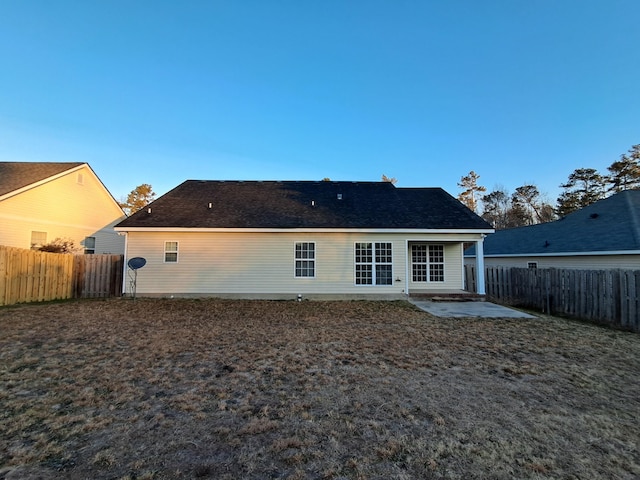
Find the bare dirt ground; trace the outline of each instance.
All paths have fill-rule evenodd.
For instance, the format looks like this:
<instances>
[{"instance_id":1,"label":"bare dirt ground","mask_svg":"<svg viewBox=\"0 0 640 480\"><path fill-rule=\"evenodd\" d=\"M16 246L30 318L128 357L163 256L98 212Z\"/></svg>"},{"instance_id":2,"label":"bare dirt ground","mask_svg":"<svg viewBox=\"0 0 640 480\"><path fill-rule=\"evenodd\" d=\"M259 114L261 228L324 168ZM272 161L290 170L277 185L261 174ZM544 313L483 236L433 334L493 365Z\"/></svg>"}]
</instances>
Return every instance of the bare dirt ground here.
<instances>
[{"instance_id":1,"label":"bare dirt ground","mask_svg":"<svg viewBox=\"0 0 640 480\"><path fill-rule=\"evenodd\" d=\"M7 307L0 309L0 478L139 479L194 478L237 479L596 479L640 479L640 335L549 317L530 319L437 319L405 302L312 302L116 299Z\"/></svg>"}]
</instances>

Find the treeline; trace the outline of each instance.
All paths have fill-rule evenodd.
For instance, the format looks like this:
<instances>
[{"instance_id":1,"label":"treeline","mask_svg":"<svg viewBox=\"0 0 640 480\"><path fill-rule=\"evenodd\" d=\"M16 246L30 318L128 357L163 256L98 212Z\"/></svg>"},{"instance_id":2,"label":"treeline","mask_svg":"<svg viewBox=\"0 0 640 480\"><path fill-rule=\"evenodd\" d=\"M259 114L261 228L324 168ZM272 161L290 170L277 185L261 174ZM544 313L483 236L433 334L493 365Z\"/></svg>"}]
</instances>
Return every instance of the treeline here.
<instances>
[{"instance_id":1,"label":"treeline","mask_svg":"<svg viewBox=\"0 0 640 480\"><path fill-rule=\"evenodd\" d=\"M634 145L607 168L608 174L600 174L596 169L588 168L577 169L569 175L567 182L560 185L563 190L553 205L547 202L534 184L526 184L517 188L512 194L503 188L498 188L488 193L486 188L478 182L480 176L473 171L462 177L458 185L462 190L458 199L498 229L503 229L549 222L573 212L611 195L625 190L640 189L640 144Z\"/></svg>"}]
</instances>

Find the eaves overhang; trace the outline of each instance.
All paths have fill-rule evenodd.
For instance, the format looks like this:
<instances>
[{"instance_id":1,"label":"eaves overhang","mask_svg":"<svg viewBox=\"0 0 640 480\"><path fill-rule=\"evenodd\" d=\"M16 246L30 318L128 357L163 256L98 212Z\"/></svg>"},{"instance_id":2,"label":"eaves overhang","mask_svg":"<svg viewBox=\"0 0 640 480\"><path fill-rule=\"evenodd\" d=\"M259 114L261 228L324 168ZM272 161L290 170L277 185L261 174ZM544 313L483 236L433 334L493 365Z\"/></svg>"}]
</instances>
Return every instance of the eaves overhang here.
<instances>
[{"instance_id":1,"label":"eaves overhang","mask_svg":"<svg viewBox=\"0 0 640 480\"><path fill-rule=\"evenodd\" d=\"M157 232L216 233L381 233L404 234L467 234L484 235L494 233L494 229L385 229L379 228L375 229L369 228L208 228L196 227L192 228L184 227L114 227L117 232Z\"/></svg>"},{"instance_id":2,"label":"eaves overhang","mask_svg":"<svg viewBox=\"0 0 640 480\"><path fill-rule=\"evenodd\" d=\"M0 196L0 201L2 201L47 183L62 177L79 170L89 165L85 163L81 164L45 178L35 182L29 184Z\"/></svg>"}]
</instances>

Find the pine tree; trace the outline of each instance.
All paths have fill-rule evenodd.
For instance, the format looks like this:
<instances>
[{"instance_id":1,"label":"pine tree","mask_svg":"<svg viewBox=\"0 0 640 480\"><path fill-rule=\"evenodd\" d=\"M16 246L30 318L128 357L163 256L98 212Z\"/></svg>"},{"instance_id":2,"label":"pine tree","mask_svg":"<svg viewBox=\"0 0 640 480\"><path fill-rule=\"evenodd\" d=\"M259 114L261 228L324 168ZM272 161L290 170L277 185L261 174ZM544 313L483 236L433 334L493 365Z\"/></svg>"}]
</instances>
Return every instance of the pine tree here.
<instances>
[{"instance_id":1,"label":"pine tree","mask_svg":"<svg viewBox=\"0 0 640 480\"><path fill-rule=\"evenodd\" d=\"M595 169L589 168L576 169L569 177L567 183L560 185L564 190L557 199L557 215L564 216L572 212L589 205L605 197L606 183L606 178L599 174Z\"/></svg>"},{"instance_id":2,"label":"pine tree","mask_svg":"<svg viewBox=\"0 0 640 480\"><path fill-rule=\"evenodd\" d=\"M529 225L547 222L552 220L553 216L549 216L549 212L553 212L553 208L544 202L538 189L534 184L526 184L524 186L518 187L512 197L512 201L514 205L521 205L526 214L525 215L525 224Z\"/></svg>"},{"instance_id":3,"label":"pine tree","mask_svg":"<svg viewBox=\"0 0 640 480\"><path fill-rule=\"evenodd\" d=\"M473 171L470 171L468 175L461 177L461 181L457 185L465 190L459 194L458 199L470 209L476 213L478 210L478 194L487 190L484 186L480 186L477 182L480 176Z\"/></svg>"},{"instance_id":4,"label":"pine tree","mask_svg":"<svg viewBox=\"0 0 640 480\"><path fill-rule=\"evenodd\" d=\"M127 215L131 215L139 210L140 210L153 201L156 195L150 184L141 184L128 194L126 201L119 203L120 207L124 210Z\"/></svg>"},{"instance_id":5,"label":"pine tree","mask_svg":"<svg viewBox=\"0 0 640 480\"><path fill-rule=\"evenodd\" d=\"M481 216L496 229L499 230L504 229L509 227L509 221L510 199L509 193L505 189L501 188L493 191L483 196L482 199L484 210Z\"/></svg>"},{"instance_id":6,"label":"pine tree","mask_svg":"<svg viewBox=\"0 0 640 480\"><path fill-rule=\"evenodd\" d=\"M640 144L632 145L627 154L622 154L619 160L612 163L608 168L610 175L607 176L607 181L610 185L608 191L613 193L617 193L626 190L640 188Z\"/></svg>"}]
</instances>

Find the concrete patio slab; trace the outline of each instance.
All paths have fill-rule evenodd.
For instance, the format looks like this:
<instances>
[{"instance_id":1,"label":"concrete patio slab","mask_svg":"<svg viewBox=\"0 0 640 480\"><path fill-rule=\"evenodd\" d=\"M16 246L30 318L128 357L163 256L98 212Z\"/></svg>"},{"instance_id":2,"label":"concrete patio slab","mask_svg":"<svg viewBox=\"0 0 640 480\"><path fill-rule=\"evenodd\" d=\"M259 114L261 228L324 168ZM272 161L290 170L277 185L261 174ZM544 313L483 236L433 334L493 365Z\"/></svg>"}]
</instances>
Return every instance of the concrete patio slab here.
<instances>
[{"instance_id":1,"label":"concrete patio slab","mask_svg":"<svg viewBox=\"0 0 640 480\"><path fill-rule=\"evenodd\" d=\"M443 301L419 301L411 300L411 302L419 308L435 316L442 317L472 317L495 318L538 318L532 315L507 307L484 301L455 301L451 302Z\"/></svg>"}]
</instances>

